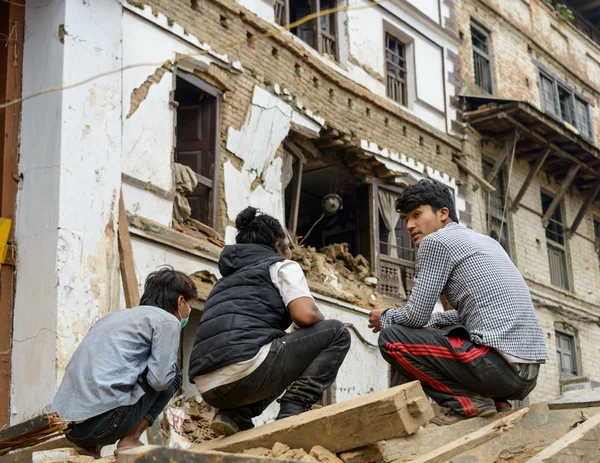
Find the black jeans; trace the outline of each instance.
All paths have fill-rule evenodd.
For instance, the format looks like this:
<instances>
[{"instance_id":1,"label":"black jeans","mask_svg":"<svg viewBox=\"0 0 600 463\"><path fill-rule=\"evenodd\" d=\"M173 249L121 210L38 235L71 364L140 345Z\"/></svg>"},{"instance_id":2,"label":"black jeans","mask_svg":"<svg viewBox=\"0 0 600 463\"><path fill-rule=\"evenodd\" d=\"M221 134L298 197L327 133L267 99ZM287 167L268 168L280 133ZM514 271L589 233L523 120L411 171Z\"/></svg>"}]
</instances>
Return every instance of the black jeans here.
<instances>
[{"instance_id":1,"label":"black jeans","mask_svg":"<svg viewBox=\"0 0 600 463\"><path fill-rule=\"evenodd\" d=\"M393 325L382 331L379 338L380 350L385 360L403 376L412 380L419 380L425 393L443 407L447 407L466 416L475 416L484 409L495 408L495 398L522 400L536 387L537 375L530 379L524 379L517 372L495 349L473 343L466 328L462 326L453 326L440 329L420 328L411 328L398 325Z\"/></svg>"},{"instance_id":2,"label":"black jeans","mask_svg":"<svg viewBox=\"0 0 600 463\"><path fill-rule=\"evenodd\" d=\"M351 340L349 332L342 322L335 320L324 320L312 326L299 329L273 341L269 354L263 363L247 377L233 383L218 387L202 394L203 399L210 405L217 408L232 419L243 430L253 427L251 418L259 415L286 390L280 402L288 401L308 408L320 400L324 390L331 386L350 347Z\"/></svg>"},{"instance_id":3,"label":"black jeans","mask_svg":"<svg viewBox=\"0 0 600 463\"><path fill-rule=\"evenodd\" d=\"M68 440L80 447L89 447L97 445L111 445L131 433L144 417L148 419L151 425L173 397L182 384L182 377L179 371L168 389L163 391L156 391L150 387L144 374L139 381L145 393L134 405L119 407L79 423L70 423L65 434Z\"/></svg>"}]
</instances>

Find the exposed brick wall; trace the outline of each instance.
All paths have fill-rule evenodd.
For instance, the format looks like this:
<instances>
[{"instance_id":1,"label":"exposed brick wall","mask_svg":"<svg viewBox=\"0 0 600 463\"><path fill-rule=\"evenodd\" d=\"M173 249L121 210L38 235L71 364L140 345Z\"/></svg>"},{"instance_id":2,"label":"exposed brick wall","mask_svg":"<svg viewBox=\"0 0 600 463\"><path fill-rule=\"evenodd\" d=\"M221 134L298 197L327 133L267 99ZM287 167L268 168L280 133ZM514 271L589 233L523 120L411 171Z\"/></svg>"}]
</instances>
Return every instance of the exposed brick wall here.
<instances>
[{"instance_id":1,"label":"exposed brick wall","mask_svg":"<svg viewBox=\"0 0 600 463\"><path fill-rule=\"evenodd\" d=\"M593 102L592 115L597 140L600 133L600 113L597 103L600 93L600 87L588 70L589 56L600 56L600 47L583 37L571 26L557 19L552 9L539 0L456 0L459 30L463 38L460 54L463 80L467 86L474 86L473 63L469 23L472 18L489 31L493 70L495 97L529 101L540 106L540 95L537 62L545 66L558 78ZM579 365L581 374L595 380L600 380L600 352L596 341L600 335L598 323L600 312L600 266L594 249L592 216L600 214L600 205L596 202L574 236L567 243L568 266L571 282L570 293L551 286L545 231L542 225L541 190L554 194L560 186L548 173L542 171L531 183L518 211L509 215L512 257L530 286L546 336L550 360L542 369L537 389L529 396L532 402L546 400L560 394L559 375L556 354L555 323L568 321L577 333ZM492 140L482 140L470 129L468 147L463 153L469 166L482 174L481 156L496 159L502 147ZM472 205L472 223L474 229L486 233L486 193L481 189L473 191L473 180L468 180L472 188L467 188L468 200ZM564 221L570 226L587 196L571 187L563 203ZM512 167L509 190L509 204L522 186L530 169L529 162L517 160ZM568 54L563 47L566 39ZM507 162L505 176L509 171Z\"/></svg>"},{"instance_id":2,"label":"exposed brick wall","mask_svg":"<svg viewBox=\"0 0 600 463\"><path fill-rule=\"evenodd\" d=\"M155 14L161 13L219 53L227 53L231 59L241 61L245 72L222 79L227 85L226 99L222 103L222 157L226 159L234 156L225 149L226 133L228 126L239 127L243 125L251 100L253 88L257 85L271 90L275 84L287 89L297 102L326 120L328 127L340 131L353 145L360 146L360 140L365 139L399 152L457 178L459 174L458 168L452 161L452 152L460 152L460 143L457 139L435 129L388 100L372 93L336 72L283 33L248 44L239 45L252 36L256 39L266 32L278 32L276 28L229 0L200 1L194 9L188 0L149 0L144 3L152 7ZM227 224L223 216L219 228ZM239 43L234 47L229 47L232 42ZM437 144L441 147L438 154L436 148Z\"/></svg>"}]
</instances>

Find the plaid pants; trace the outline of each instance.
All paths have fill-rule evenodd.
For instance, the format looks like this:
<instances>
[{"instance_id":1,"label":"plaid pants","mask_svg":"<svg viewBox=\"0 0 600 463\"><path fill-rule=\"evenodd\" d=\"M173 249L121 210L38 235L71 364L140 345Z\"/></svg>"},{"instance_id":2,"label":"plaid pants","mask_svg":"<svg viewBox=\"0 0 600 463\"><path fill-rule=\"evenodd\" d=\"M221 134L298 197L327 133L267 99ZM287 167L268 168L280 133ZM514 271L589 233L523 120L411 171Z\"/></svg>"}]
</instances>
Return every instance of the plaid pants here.
<instances>
[{"instance_id":1,"label":"plaid pants","mask_svg":"<svg viewBox=\"0 0 600 463\"><path fill-rule=\"evenodd\" d=\"M532 369L521 364L514 366L510 364L493 348L473 343L465 327L458 325L441 329L421 328L410 328L399 325L393 325L382 331L379 338L379 346L384 359L403 376L412 380L419 380L426 394L443 407L447 407L468 417L477 416L482 410L494 407L495 401L508 399L522 400L534 389L537 379L537 368Z\"/></svg>"}]
</instances>

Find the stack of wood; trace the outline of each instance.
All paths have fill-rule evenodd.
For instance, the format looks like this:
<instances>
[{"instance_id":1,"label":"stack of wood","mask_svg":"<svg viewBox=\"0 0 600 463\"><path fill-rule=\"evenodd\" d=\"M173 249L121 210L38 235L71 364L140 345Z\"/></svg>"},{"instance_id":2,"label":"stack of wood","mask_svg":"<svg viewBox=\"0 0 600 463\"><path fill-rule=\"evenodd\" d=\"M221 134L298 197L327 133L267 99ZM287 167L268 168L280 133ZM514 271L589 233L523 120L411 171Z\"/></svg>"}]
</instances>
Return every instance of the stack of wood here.
<instances>
[{"instance_id":1,"label":"stack of wood","mask_svg":"<svg viewBox=\"0 0 600 463\"><path fill-rule=\"evenodd\" d=\"M21 448L31 447L62 435L68 424L60 420L56 414L49 415L45 414L36 417L19 424L0 431L0 456Z\"/></svg>"}]
</instances>

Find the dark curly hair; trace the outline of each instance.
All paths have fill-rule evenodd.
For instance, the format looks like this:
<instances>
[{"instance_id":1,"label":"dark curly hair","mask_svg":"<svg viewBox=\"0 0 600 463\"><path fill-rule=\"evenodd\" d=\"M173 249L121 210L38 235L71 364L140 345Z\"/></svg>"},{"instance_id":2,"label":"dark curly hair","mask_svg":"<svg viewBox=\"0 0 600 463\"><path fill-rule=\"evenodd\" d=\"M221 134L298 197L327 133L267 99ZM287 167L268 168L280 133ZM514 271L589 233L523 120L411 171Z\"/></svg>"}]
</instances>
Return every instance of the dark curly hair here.
<instances>
[{"instance_id":1,"label":"dark curly hair","mask_svg":"<svg viewBox=\"0 0 600 463\"><path fill-rule=\"evenodd\" d=\"M430 205L434 214L440 209L446 207L449 211L449 216L452 221L458 223L459 221L456 212L454 201L449 189L437 181L424 179L406 188L406 189L396 201L396 211L406 214L422 205Z\"/></svg>"},{"instance_id":2,"label":"dark curly hair","mask_svg":"<svg viewBox=\"0 0 600 463\"><path fill-rule=\"evenodd\" d=\"M238 233L236 237L236 243L241 244L260 244L268 246L277 251L286 238L286 235L280 222L276 219L268 214L262 213L259 209L249 206L237 215L235 222Z\"/></svg>"},{"instance_id":3,"label":"dark curly hair","mask_svg":"<svg viewBox=\"0 0 600 463\"><path fill-rule=\"evenodd\" d=\"M178 305L177 301L179 296L183 296L186 301L195 300L198 296L196 286L188 276L182 272L174 270L172 266L164 266L148 275L145 282L143 294L140 301L140 305L144 305L158 307L171 313L176 313Z\"/></svg>"}]
</instances>

